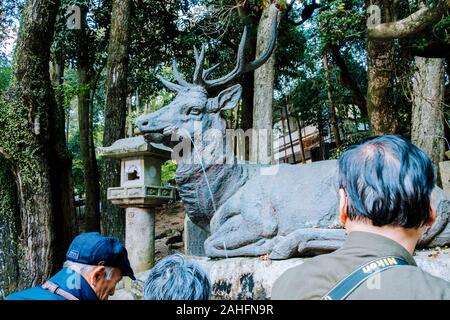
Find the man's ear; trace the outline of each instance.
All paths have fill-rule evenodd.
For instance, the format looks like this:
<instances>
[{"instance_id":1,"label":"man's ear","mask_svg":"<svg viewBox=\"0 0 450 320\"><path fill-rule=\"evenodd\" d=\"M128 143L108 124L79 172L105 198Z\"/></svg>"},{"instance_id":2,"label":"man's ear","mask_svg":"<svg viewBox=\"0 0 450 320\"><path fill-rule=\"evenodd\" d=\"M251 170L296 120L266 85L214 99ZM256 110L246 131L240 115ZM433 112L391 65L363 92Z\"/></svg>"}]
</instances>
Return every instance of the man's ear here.
<instances>
[{"instance_id":1,"label":"man's ear","mask_svg":"<svg viewBox=\"0 0 450 320\"><path fill-rule=\"evenodd\" d=\"M216 98L212 99L208 108L208 112L212 112L217 113L215 112L221 111L230 110L236 107L241 97L242 93L242 87L239 83L235 85L226 89L219 94Z\"/></svg>"},{"instance_id":2,"label":"man's ear","mask_svg":"<svg viewBox=\"0 0 450 320\"><path fill-rule=\"evenodd\" d=\"M339 215L341 223L345 226L348 217L347 214L347 197L344 189L339 189L339 199L340 197L339 206Z\"/></svg>"},{"instance_id":3,"label":"man's ear","mask_svg":"<svg viewBox=\"0 0 450 320\"><path fill-rule=\"evenodd\" d=\"M105 277L106 272L105 271L105 267L103 266L99 266L93 270L89 278L90 278L90 284L95 287L98 282L104 277Z\"/></svg>"},{"instance_id":4,"label":"man's ear","mask_svg":"<svg viewBox=\"0 0 450 320\"><path fill-rule=\"evenodd\" d=\"M430 227L434 224L437 218L437 212L434 203L434 190L431 195L430 204L430 213L428 218L425 224Z\"/></svg>"}]
</instances>

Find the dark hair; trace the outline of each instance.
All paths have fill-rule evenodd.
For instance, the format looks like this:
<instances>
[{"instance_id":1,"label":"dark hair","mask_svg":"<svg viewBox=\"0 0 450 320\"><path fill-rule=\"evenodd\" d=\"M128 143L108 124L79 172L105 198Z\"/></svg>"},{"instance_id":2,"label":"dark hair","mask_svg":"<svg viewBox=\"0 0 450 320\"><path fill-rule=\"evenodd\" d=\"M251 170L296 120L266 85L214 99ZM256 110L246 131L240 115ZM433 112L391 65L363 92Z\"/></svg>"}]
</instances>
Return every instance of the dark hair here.
<instances>
[{"instance_id":1,"label":"dark hair","mask_svg":"<svg viewBox=\"0 0 450 320\"><path fill-rule=\"evenodd\" d=\"M209 278L206 272L199 264L194 261L189 260L184 256L180 254L176 254L163 259L157 264L153 268L150 273L144 287L144 300L209 300L211 292L211 286Z\"/></svg>"},{"instance_id":2,"label":"dark hair","mask_svg":"<svg viewBox=\"0 0 450 320\"><path fill-rule=\"evenodd\" d=\"M418 228L426 222L430 214L430 204L431 194L435 186L435 178L433 165L429 157L420 149L402 137L393 135L385 135L371 138L360 144L349 148L339 159L339 185L346 193L348 206L347 213L350 220L368 219L376 226L392 225L407 228Z\"/></svg>"}]
</instances>

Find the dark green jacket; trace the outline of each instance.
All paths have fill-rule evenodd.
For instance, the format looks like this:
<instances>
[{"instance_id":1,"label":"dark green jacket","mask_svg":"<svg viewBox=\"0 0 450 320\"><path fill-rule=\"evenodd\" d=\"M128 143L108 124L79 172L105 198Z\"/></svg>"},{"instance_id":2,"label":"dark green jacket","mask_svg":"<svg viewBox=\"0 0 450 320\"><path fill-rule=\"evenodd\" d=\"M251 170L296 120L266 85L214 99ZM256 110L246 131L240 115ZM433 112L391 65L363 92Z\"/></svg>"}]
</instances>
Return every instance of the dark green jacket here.
<instances>
[{"instance_id":1,"label":"dark green jacket","mask_svg":"<svg viewBox=\"0 0 450 320\"><path fill-rule=\"evenodd\" d=\"M413 258L405 248L393 240L372 233L360 232L351 232L342 247L333 253L321 255L305 261L304 263L288 270L279 277L274 284L271 295L272 300L301 300L320 299L324 296L339 282L361 266L379 257L388 256L396 256L409 262L410 266L400 266L392 268L370 278L349 295L347 299L369 300L374 299L393 299L397 300L410 299L441 299L450 300L450 283L444 280L431 275L418 267Z\"/></svg>"}]
</instances>

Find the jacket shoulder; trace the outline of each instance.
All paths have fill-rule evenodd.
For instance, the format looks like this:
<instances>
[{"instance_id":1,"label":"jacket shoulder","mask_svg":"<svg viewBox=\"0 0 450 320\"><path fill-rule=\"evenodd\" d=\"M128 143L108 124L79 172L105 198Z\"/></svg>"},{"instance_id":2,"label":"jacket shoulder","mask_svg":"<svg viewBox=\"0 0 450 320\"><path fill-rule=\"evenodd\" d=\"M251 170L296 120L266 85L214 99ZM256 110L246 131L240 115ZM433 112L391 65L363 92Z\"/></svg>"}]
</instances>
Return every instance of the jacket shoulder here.
<instances>
[{"instance_id":1,"label":"jacket shoulder","mask_svg":"<svg viewBox=\"0 0 450 320\"><path fill-rule=\"evenodd\" d=\"M65 300L65 299L48 291L43 289L40 287L34 287L20 292L14 293L5 298L7 299L5 300Z\"/></svg>"},{"instance_id":2,"label":"jacket shoulder","mask_svg":"<svg viewBox=\"0 0 450 320\"><path fill-rule=\"evenodd\" d=\"M366 283L362 285L349 296L349 299L373 299L396 300L450 300L450 283L440 278L434 276L415 266L405 266L403 267L398 267L382 272L378 279L373 278L371 282L366 281Z\"/></svg>"},{"instance_id":3,"label":"jacket shoulder","mask_svg":"<svg viewBox=\"0 0 450 320\"><path fill-rule=\"evenodd\" d=\"M335 257L328 254L322 255L307 259L301 264L291 268L282 273L280 277L276 279L272 288L271 297L272 300L304 300L321 299L328 291L337 280L342 272L339 264L334 263ZM333 268L332 265L337 265L337 268Z\"/></svg>"}]
</instances>

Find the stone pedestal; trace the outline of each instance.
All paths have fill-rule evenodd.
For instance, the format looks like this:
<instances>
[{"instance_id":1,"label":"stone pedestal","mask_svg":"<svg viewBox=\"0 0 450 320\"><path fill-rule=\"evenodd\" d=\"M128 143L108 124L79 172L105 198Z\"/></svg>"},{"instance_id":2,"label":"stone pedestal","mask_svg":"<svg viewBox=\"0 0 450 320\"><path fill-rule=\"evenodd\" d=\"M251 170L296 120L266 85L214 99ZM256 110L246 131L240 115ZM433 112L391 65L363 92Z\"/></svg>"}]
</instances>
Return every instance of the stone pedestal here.
<instances>
[{"instance_id":1,"label":"stone pedestal","mask_svg":"<svg viewBox=\"0 0 450 320\"><path fill-rule=\"evenodd\" d=\"M126 247L129 248L128 253L131 266L135 273L143 272L153 267L154 263L155 247L155 208L126 208Z\"/></svg>"},{"instance_id":2,"label":"stone pedestal","mask_svg":"<svg viewBox=\"0 0 450 320\"><path fill-rule=\"evenodd\" d=\"M191 221L187 215L185 218L184 237L185 253L186 255L202 257L206 255L204 247L204 243L208 236L207 232L196 225Z\"/></svg>"},{"instance_id":3,"label":"stone pedestal","mask_svg":"<svg viewBox=\"0 0 450 320\"><path fill-rule=\"evenodd\" d=\"M273 285L277 278L284 272L293 267L300 265L310 258L296 258L285 260L274 261L255 258L233 258L217 260L213 260L203 257L190 257L206 269L212 282L212 299L217 300L246 300L250 299L257 300L265 300L270 299ZM440 250L434 250L418 251L414 257L419 267L425 271L437 277L450 281L450 249L442 249ZM131 288L126 287L118 292L111 300L129 299L134 300L141 300L143 296L144 284L148 277L150 270L135 275L138 280L132 283Z\"/></svg>"}]
</instances>

